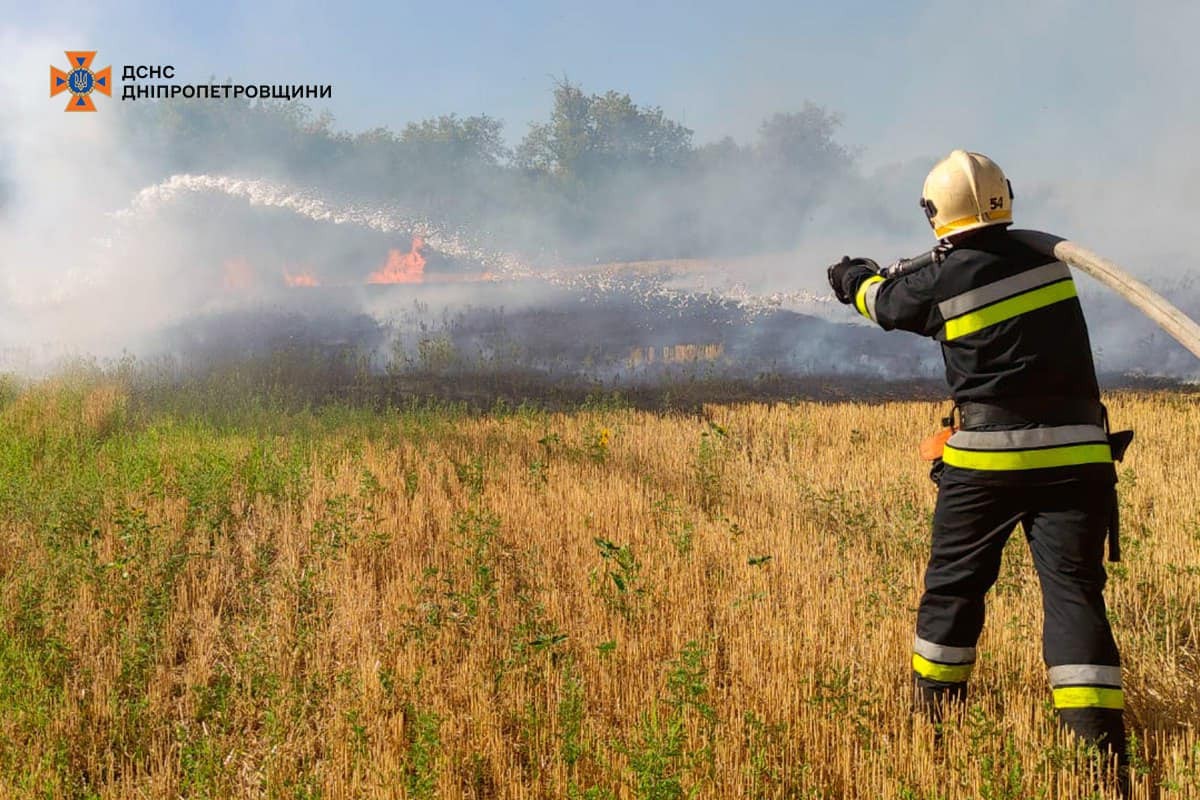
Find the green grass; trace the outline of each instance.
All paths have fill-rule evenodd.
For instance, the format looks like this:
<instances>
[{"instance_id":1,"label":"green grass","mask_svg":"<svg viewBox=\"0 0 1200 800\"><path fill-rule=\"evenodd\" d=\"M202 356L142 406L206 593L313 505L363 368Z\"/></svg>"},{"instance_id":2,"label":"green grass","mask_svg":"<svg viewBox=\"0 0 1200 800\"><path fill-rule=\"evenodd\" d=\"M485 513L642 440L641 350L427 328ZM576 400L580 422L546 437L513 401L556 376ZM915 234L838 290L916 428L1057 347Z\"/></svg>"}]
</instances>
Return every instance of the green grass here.
<instances>
[{"instance_id":1,"label":"green grass","mask_svg":"<svg viewBox=\"0 0 1200 800\"><path fill-rule=\"evenodd\" d=\"M257 785L274 797L321 797L334 775L362 786L391 785L412 798L439 796L453 785L465 796L495 796L501 774L538 797L675 799L714 796L816 797L826 764L812 752L794 752L801 718L834 719L840 743L864 758L888 759L898 733L873 660L834 663L817 654L786 685L798 688L792 718L761 699L726 704L739 679L728 674L726 643L787 603L783 582L809 571L823 586L817 600L840 596L849 622L874 631L908 618L914 569L925 552L930 509L901 477L838 486L785 474L776 483L822 539L804 544L804 569L788 539L742 512L765 459L750 463L752 429L699 417L638 415L618 399L595 397L574 415L559 415L531 404L498 403L484 412L458 403L328 401L198 383L147 387L138 376L83 369L39 384L0 381L0 794L80 798L150 793L151 775L170 773L172 792L187 797L229 797ZM1127 469L1129 541L1126 571L1113 569L1113 585L1133 596L1114 608L1141 609L1126 642L1150 654L1196 638L1192 597L1181 592L1197 568L1185 560L1147 581L1144 560L1166 536ZM1046 774L1090 768L1089 754L1055 742L1030 754L1029 742L977 708L954 725L970 756L948 768L977 777L981 797L1035 797ZM1199 787L1196 752L1179 750L1178 763L1147 760L1161 744L1139 740L1135 766L1144 782L1179 797ZM1026 565L1008 553L994 597L1013 606L1035 589ZM362 595L392 614L389 625L345 621ZM912 782L904 764L894 764L896 797L953 797ZM463 719L469 701L494 712L479 742ZM562 549L579 570L566 579L543 568ZM370 660L339 659L356 636L369 640ZM607 493L593 505L564 502L582 487ZM1158 730L1142 723L1141 732L1182 730L1183 722L1165 716ZM674 425L674 440L651 439L651 426ZM542 529L521 528L527 509L538 511ZM646 466L653 445L673 467ZM720 758L737 758L734 776L720 774ZM408 537L421 543L419 557L408 558ZM331 735L346 748L335 764ZM195 596L216 584L207 606ZM396 758L379 764L381 746ZM455 672L472 658L475 672Z\"/></svg>"}]
</instances>

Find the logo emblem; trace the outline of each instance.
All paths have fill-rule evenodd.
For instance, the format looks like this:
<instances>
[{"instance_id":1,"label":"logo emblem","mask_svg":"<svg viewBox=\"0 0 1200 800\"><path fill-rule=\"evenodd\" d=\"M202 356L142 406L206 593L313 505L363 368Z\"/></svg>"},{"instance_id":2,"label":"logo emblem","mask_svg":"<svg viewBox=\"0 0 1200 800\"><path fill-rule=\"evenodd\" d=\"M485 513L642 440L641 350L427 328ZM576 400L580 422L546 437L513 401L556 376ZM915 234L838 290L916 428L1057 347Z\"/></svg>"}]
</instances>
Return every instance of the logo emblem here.
<instances>
[{"instance_id":1,"label":"logo emblem","mask_svg":"<svg viewBox=\"0 0 1200 800\"><path fill-rule=\"evenodd\" d=\"M111 65L95 72L91 71L91 65L97 51L65 51L71 70L66 72L50 65L50 96L53 97L65 91L72 95L64 111L73 112L97 111L91 96L94 90L111 97L112 91Z\"/></svg>"}]
</instances>

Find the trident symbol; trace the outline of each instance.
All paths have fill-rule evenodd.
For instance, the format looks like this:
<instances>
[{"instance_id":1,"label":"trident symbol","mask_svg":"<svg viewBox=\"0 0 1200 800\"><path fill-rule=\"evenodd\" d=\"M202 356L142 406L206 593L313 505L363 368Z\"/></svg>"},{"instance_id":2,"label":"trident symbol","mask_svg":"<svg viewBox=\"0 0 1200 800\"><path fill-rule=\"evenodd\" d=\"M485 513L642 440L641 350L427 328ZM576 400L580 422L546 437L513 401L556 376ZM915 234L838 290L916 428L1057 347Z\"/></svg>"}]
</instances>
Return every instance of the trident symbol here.
<instances>
[{"instance_id":1,"label":"trident symbol","mask_svg":"<svg viewBox=\"0 0 1200 800\"><path fill-rule=\"evenodd\" d=\"M94 90L111 97L112 89L111 65L93 73L90 67L97 51L65 51L71 66L69 74L50 65L50 96L53 97L67 90L71 93L71 100L67 103L66 111L96 111L95 106L91 96Z\"/></svg>"}]
</instances>

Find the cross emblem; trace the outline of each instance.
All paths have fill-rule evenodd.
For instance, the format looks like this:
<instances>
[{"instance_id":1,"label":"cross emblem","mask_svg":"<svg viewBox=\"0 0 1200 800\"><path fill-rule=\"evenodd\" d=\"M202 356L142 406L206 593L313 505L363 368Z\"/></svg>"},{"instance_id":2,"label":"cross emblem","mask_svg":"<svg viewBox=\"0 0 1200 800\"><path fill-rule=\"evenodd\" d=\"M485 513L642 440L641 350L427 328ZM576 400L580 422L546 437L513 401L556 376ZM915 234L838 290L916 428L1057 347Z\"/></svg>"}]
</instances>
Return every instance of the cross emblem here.
<instances>
[{"instance_id":1,"label":"cross emblem","mask_svg":"<svg viewBox=\"0 0 1200 800\"><path fill-rule=\"evenodd\" d=\"M70 92L71 98L64 110L70 112L93 112L97 109L91 97L92 92L97 91L111 98L112 90L111 65L94 73L90 67L97 51L64 51L70 64L70 72L65 72L51 65L50 70L50 96L53 97L65 91Z\"/></svg>"}]
</instances>

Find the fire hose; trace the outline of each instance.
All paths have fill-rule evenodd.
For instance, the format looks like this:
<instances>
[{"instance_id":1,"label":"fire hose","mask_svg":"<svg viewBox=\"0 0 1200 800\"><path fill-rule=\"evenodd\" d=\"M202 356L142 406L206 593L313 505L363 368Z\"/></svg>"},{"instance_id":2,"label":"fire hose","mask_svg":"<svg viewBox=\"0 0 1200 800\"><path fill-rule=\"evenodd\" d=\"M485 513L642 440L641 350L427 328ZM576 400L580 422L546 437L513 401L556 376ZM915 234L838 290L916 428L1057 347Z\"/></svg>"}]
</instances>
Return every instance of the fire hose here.
<instances>
[{"instance_id":1,"label":"fire hose","mask_svg":"<svg viewBox=\"0 0 1200 800\"><path fill-rule=\"evenodd\" d=\"M1200 358L1200 326L1166 299L1113 262L1068 240L1044 232L1029 230L1014 230L1012 236L1037 251L1085 272L1113 290L1153 321L1194 355ZM880 270L880 274L892 278L910 273L941 260L949 249L939 246L928 252L910 259L903 259Z\"/></svg>"}]
</instances>

